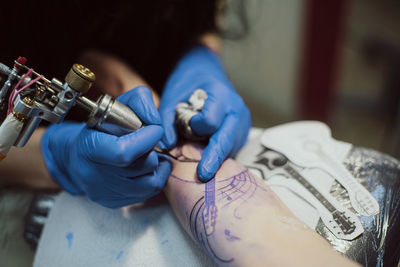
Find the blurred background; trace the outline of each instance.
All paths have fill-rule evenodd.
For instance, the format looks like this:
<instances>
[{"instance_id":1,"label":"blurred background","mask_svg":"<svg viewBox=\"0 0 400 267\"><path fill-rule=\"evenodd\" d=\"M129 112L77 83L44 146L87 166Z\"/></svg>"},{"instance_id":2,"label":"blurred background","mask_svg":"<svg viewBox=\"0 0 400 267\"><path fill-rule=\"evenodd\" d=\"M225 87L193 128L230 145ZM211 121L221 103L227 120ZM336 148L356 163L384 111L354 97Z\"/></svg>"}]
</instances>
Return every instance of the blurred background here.
<instances>
[{"instance_id":1,"label":"blurred background","mask_svg":"<svg viewBox=\"0 0 400 267\"><path fill-rule=\"evenodd\" d=\"M369 147L400 157L400 122L399 118L400 76L400 2L395 0L339 0L331 1L309 0L296 1L290 0L249 0L241 2L233 0L229 2L223 22L225 28L247 32L238 38L225 38L223 44L223 57L230 77L252 111L254 126L261 127L268 127L290 121L302 119L316 119L326 122L331 128L335 138L352 143L357 146Z\"/></svg>"}]
</instances>

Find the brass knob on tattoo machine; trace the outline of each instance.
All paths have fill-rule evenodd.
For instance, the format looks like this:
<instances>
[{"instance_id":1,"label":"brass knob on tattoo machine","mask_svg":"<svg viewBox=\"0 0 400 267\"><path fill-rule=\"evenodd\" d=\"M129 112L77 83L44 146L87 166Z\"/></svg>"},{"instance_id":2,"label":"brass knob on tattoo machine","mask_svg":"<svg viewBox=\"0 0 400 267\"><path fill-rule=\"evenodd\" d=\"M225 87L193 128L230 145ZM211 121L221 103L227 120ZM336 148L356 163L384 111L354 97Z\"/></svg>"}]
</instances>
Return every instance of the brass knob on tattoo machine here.
<instances>
[{"instance_id":1,"label":"brass knob on tattoo machine","mask_svg":"<svg viewBox=\"0 0 400 267\"><path fill-rule=\"evenodd\" d=\"M73 89L83 94L85 94L90 88L92 84L95 80L95 74L88 68L80 64L74 64L68 73L65 79L66 83Z\"/></svg>"}]
</instances>

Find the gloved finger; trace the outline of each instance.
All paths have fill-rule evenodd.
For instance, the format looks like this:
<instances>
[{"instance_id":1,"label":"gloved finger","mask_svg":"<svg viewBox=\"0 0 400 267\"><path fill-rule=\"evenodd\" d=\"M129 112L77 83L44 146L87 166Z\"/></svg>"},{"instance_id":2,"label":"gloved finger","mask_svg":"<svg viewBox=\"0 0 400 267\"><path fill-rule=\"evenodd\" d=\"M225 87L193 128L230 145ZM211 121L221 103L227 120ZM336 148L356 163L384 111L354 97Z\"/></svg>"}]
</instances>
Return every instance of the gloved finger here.
<instances>
[{"instance_id":1,"label":"gloved finger","mask_svg":"<svg viewBox=\"0 0 400 267\"><path fill-rule=\"evenodd\" d=\"M163 140L160 140L157 145L157 147L163 150L166 150L167 148L168 147L164 144Z\"/></svg>"},{"instance_id":2,"label":"gloved finger","mask_svg":"<svg viewBox=\"0 0 400 267\"><path fill-rule=\"evenodd\" d=\"M80 149L87 158L98 163L120 167L125 167L130 165L134 161L152 149L163 136L163 130L161 126L155 125L149 125L129 134L119 137L96 131L87 129L82 130L85 131L92 131L84 133L87 135L84 139Z\"/></svg>"},{"instance_id":3,"label":"gloved finger","mask_svg":"<svg viewBox=\"0 0 400 267\"><path fill-rule=\"evenodd\" d=\"M154 124L161 125L161 118L157 109L154 104L152 94L150 90L144 86L139 86L123 94L116 99L124 104L128 105L138 116L144 124L149 125Z\"/></svg>"},{"instance_id":4,"label":"gloved finger","mask_svg":"<svg viewBox=\"0 0 400 267\"><path fill-rule=\"evenodd\" d=\"M144 175L153 173L158 167L159 163L157 153L153 151L143 156L136 160L130 165L126 167L109 167L109 171L112 173L116 174L117 176L124 177L130 179L135 179L136 177ZM109 182L113 183L112 178Z\"/></svg>"},{"instance_id":5,"label":"gloved finger","mask_svg":"<svg viewBox=\"0 0 400 267\"><path fill-rule=\"evenodd\" d=\"M243 128L236 133L236 135L235 140L231 151L228 156L230 157L234 157L238 151L242 148L247 139L247 130L246 132ZM241 127L243 126L242 124Z\"/></svg>"},{"instance_id":6,"label":"gloved finger","mask_svg":"<svg viewBox=\"0 0 400 267\"><path fill-rule=\"evenodd\" d=\"M243 106L243 108L240 114L241 114L239 121L240 121L240 126L236 135L234 145L230 154L229 155L230 157L234 157L239 150L244 146L247 141L249 132L249 128L250 129L252 124L251 119L251 117L249 109L245 106Z\"/></svg>"},{"instance_id":7,"label":"gloved finger","mask_svg":"<svg viewBox=\"0 0 400 267\"><path fill-rule=\"evenodd\" d=\"M235 141L233 133L238 130L239 124L239 120L237 116L230 115L226 117L220 129L210 138L209 142L202 155L202 158L200 162L197 167L197 171L198 177L202 182L206 182L213 177L223 162L230 153L233 147Z\"/></svg>"},{"instance_id":8,"label":"gloved finger","mask_svg":"<svg viewBox=\"0 0 400 267\"><path fill-rule=\"evenodd\" d=\"M106 170L101 170L106 173L113 178L112 182L106 181L103 176L95 177L88 177L87 181L83 185L84 190L86 193L89 199L106 207L111 208L117 208L144 201L144 197L132 195L132 191L135 187L135 185L131 180L126 178L113 175ZM101 167L98 169L102 169Z\"/></svg>"},{"instance_id":9,"label":"gloved finger","mask_svg":"<svg viewBox=\"0 0 400 267\"><path fill-rule=\"evenodd\" d=\"M160 113L164 130L164 135L162 139L161 140L162 142L165 146L165 148L169 149L175 146L177 142L177 134L175 124L175 117L176 113L175 111L175 107L171 108L170 106L170 108L166 108L162 110L160 108Z\"/></svg>"},{"instance_id":10,"label":"gloved finger","mask_svg":"<svg viewBox=\"0 0 400 267\"><path fill-rule=\"evenodd\" d=\"M167 160L159 159L159 165L158 169L150 174L145 175L137 177L133 179L126 178L120 177L116 179L115 183L110 184L110 189L120 195L126 197L142 199L143 202L150 197L155 195L159 193L163 188L171 171L171 163Z\"/></svg>"},{"instance_id":11,"label":"gloved finger","mask_svg":"<svg viewBox=\"0 0 400 267\"><path fill-rule=\"evenodd\" d=\"M190 121L190 125L195 134L202 136L206 136L214 134L221 126L226 115L224 103L220 103L225 99L217 99L214 95L210 94L206 100L203 108L201 112L192 117Z\"/></svg>"},{"instance_id":12,"label":"gloved finger","mask_svg":"<svg viewBox=\"0 0 400 267\"><path fill-rule=\"evenodd\" d=\"M105 207L112 208L118 208L137 203L142 202L143 202L143 198L139 197L140 198L137 198L133 196L127 196L116 190L111 188L107 188L106 190L103 190L104 194L90 194L90 192L87 193L87 197L92 201L100 204Z\"/></svg>"}]
</instances>

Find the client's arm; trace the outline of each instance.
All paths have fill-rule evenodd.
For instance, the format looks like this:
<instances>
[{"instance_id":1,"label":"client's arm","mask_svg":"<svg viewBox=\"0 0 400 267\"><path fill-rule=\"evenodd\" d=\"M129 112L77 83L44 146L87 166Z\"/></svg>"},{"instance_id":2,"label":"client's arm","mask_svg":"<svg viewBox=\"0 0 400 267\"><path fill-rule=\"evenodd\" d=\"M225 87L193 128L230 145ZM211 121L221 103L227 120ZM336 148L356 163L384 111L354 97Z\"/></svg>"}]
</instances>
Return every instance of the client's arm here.
<instances>
[{"instance_id":1,"label":"client's arm","mask_svg":"<svg viewBox=\"0 0 400 267\"><path fill-rule=\"evenodd\" d=\"M0 162L0 186L5 185L21 185L39 189L56 189L60 187L53 181L48 172L43 159L41 155L40 142L45 130L43 127L39 127L33 134L28 143L22 148L13 147L8 154L7 157Z\"/></svg>"},{"instance_id":2,"label":"client's arm","mask_svg":"<svg viewBox=\"0 0 400 267\"><path fill-rule=\"evenodd\" d=\"M213 179L207 183L200 183L196 176L196 165L201 157L202 149L193 145L184 145L170 152L179 158L173 161L173 169L165 189L167 197L182 225L195 241L199 243L218 265L251 266L355 266L356 264L335 252L325 240L295 217L262 180L231 159L225 161Z\"/></svg>"}]
</instances>

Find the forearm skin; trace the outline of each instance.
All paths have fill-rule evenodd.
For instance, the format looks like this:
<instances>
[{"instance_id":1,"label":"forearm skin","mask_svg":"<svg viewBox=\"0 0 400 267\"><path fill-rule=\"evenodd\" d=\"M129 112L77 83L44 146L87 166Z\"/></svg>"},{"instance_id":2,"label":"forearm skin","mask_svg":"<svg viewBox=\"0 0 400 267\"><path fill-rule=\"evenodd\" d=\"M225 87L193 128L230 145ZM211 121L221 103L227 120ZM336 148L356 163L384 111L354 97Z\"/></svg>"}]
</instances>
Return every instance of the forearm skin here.
<instances>
[{"instance_id":1,"label":"forearm skin","mask_svg":"<svg viewBox=\"0 0 400 267\"><path fill-rule=\"evenodd\" d=\"M227 159L216 174L215 178L206 184L199 182L196 176L196 162L173 161L173 170L165 189L167 197L182 225L194 240L198 242L212 259L220 266L350 266L357 265L333 250L325 240L295 217L266 184L232 159ZM200 158L201 150L193 146L186 145L176 150L187 158ZM175 149L172 153L177 153Z\"/></svg>"}]
</instances>

